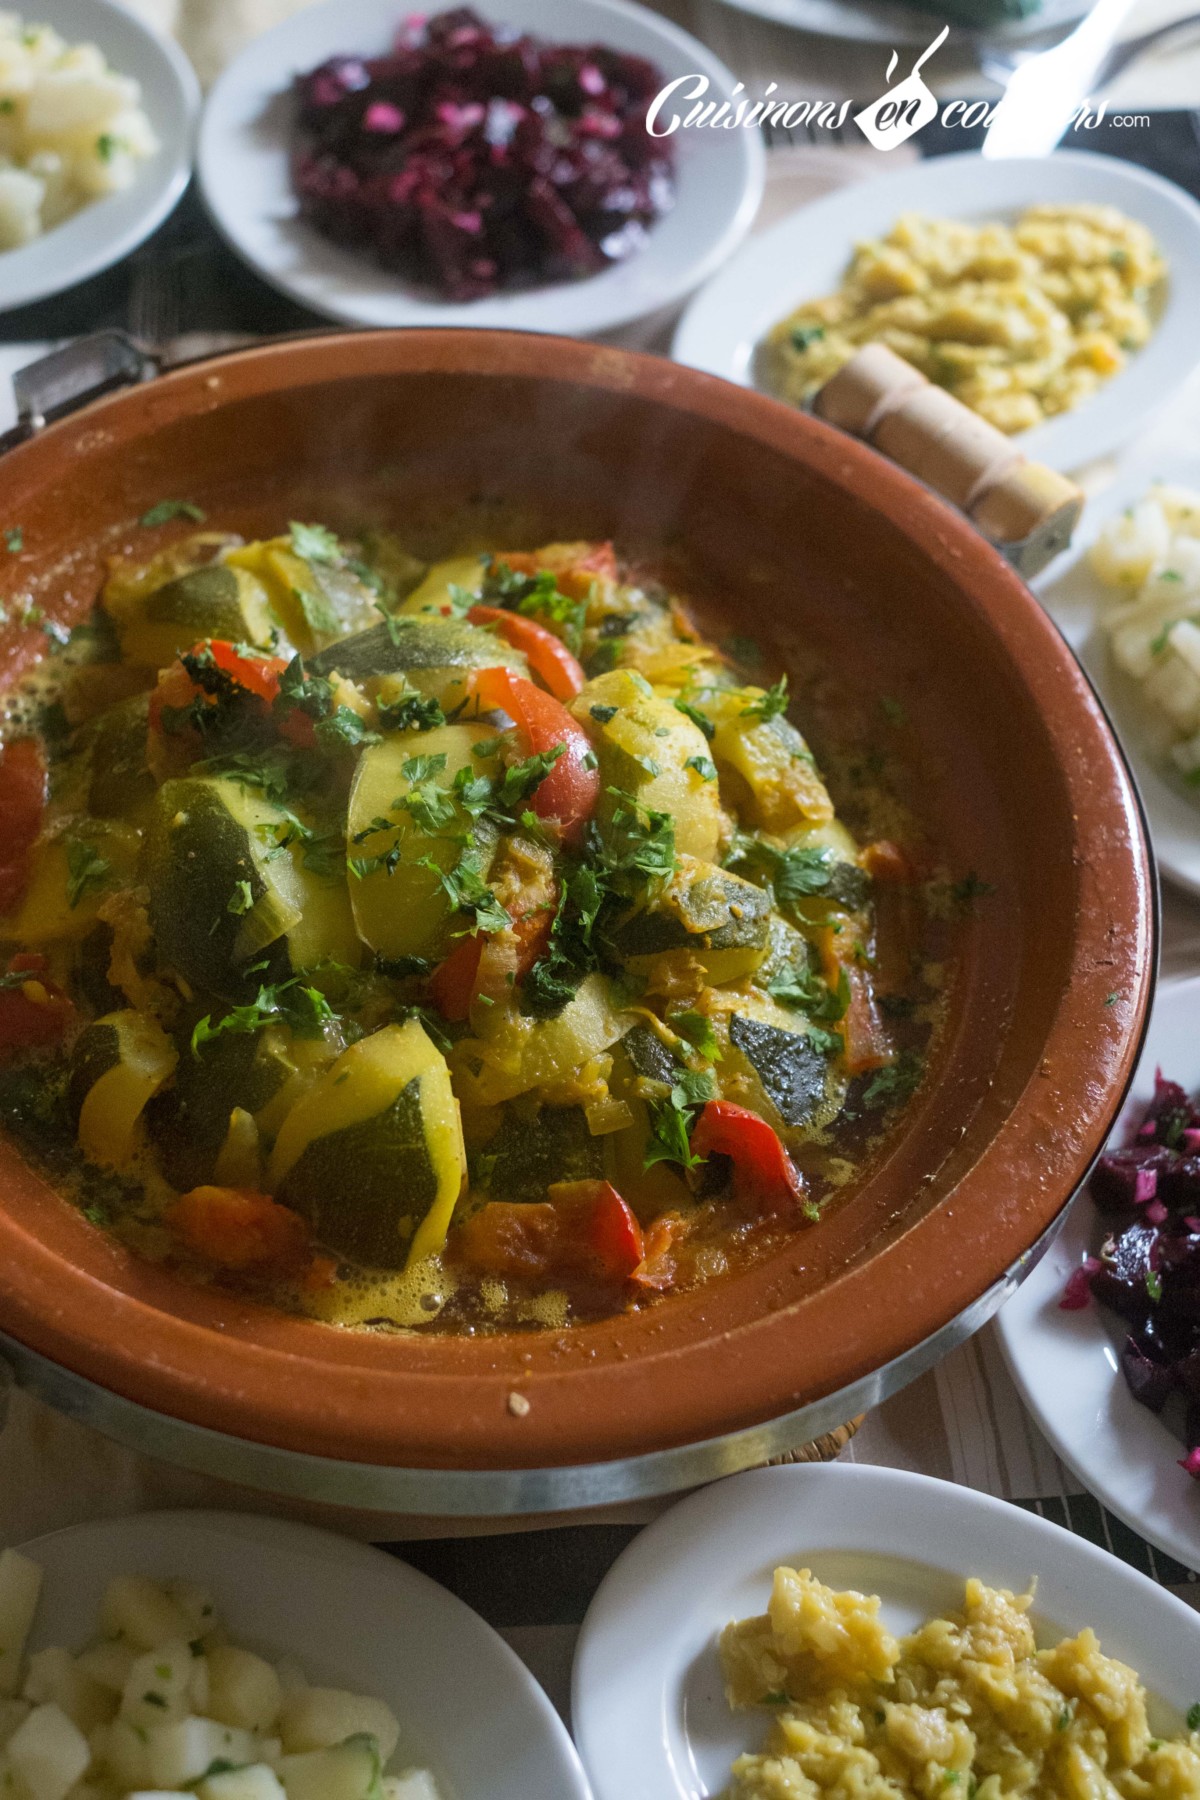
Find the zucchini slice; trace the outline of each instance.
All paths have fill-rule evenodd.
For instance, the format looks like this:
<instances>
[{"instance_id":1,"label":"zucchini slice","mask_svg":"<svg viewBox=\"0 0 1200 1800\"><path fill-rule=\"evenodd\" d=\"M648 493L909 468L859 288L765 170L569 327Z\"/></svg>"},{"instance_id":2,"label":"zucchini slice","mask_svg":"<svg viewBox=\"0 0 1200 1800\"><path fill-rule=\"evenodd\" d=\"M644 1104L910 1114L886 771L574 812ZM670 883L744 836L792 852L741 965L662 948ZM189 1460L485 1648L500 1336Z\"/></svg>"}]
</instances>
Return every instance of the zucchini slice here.
<instances>
[{"instance_id":1,"label":"zucchini slice","mask_svg":"<svg viewBox=\"0 0 1200 1800\"><path fill-rule=\"evenodd\" d=\"M582 1106L549 1106L541 1108L535 1119L523 1118L510 1110L500 1128L475 1161L479 1183L493 1199L509 1202L541 1202L552 1183L604 1177L605 1171L605 1140L592 1136Z\"/></svg>"},{"instance_id":2,"label":"zucchini slice","mask_svg":"<svg viewBox=\"0 0 1200 1800\"><path fill-rule=\"evenodd\" d=\"M452 586L477 598L481 598L486 569L480 554L466 554L434 563L428 568L419 584L408 593L400 610L404 614L442 614L443 607L453 607Z\"/></svg>"},{"instance_id":3,"label":"zucchini slice","mask_svg":"<svg viewBox=\"0 0 1200 1800\"><path fill-rule=\"evenodd\" d=\"M344 881L320 877L305 865L303 841L279 848L287 817L260 792L231 779L190 776L165 783L154 800L142 863L143 876L150 890L149 913L161 959L196 987L239 1000L253 983L245 967L271 948L268 975L304 970L325 958L356 964L360 955Z\"/></svg>"},{"instance_id":4,"label":"zucchini slice","mask_svg":"<svg viewBox=\"0 0 1200 1800\"><path fill-rule=\"evenodd\" d=\"M96 1020L83 1030L72 1051L67 1095L81 1148L88 1161L121 1170L129 1166L138 1146L139 1122L146 1106L172 1074L178 1058L174 1046L152 1015L122 1009Z\"/></svg>"},{"instance_id":5,"label":"zucchini slice","mask_svg":"<svg viewBox=\"0 0 1200 1800\"><path fill-rule=\"evenodd\" d=\"M308 1217L319 1240L343 1255L375 1267L397 1268L439 1253L464 1181L466 1165L460 1118L445 1059L415 1019L402 1026L387 1026L349 1047L283 1121L270 1159L267 1183L279 1199Z\"/></svg>"},{"instance_id":6,"label":"zucchini slice","mask_svg":"<svg viewBox=\"0 0 1200 1800\"><path fill-rule=\"evenodd\" d=\"M255 579L267 594L274 619L283 630L289 643L306 658L349 633L362 631L379 614L373 596L366 584L339 560L310 561L295 554L290 537L253 542L227 554L226 565Z\"/></svg>"},{"instance_id":7,"label":"zucchini slice","mask_svg":"<svg viewBox=\"0 0 1200 1800\"><path fill-rule=\"evenodd\" d=\"M86 748L89 774L87 808L93 816L111 818L136 817L145 812L155 792L155 783L146 763L149 695L142 693L110 707L87 724L78 735L81 746Z\"/></svg>"},{"instance_id":8,"label":"zucchini slice","mask_svg":"<svg viewBox=\"0 0 1200 1800\"><path fill-rule=\"evenodd\" d=\"M202 639L216 638L268 648L277 634L269 593L261 581L247 570L216 562L188 571L147 592L117 596L107 591L103 603L117 630L124 660L152 668L161 668Z\"/></svg>"},{"instance_id":9,"label":"zucchini slice","mask_svg":"<svg viewBox=\"0 0 1200 1800\"><path fill-rule=\"evenodd\" d=\"M828 821L834 817L833 805L813 757L798 729L782 714L764 720L753 710L764 694L759 688L703 689L696 702L715 727L710 750L728 797L745 826L780 833L794 826Z\"/></svg>"},{"instance_id":10,"label":"zucchini slice","mask_svg":"<svg viewBox=\"0 0 1200 1800\"><path fill-rule=\"evenodd\" d=\"M130 883L137 865L141 835L131 822L69 816L35 847L31 879L17 914L0 922L0 939L31 948L58 941L75 941L87 936L95 925L99 908L112 893Z\"/></svg>"},{"instance_id":11,"label":"zucchini slice","mask_svg":"<svg viewBox=\"0 0 1200 1800\"><path fill-rule=\"evenodd\" d=\"M769 940L770 898L762 888L692 856L680 855L674 873L649 906L633 911L617 922L610 934L611 945L632 972L642 970L645 960L678 949L690 949L703 965L710 983L728 983L754 971L766 953Z\"/></svg>"},{"instance_id":12,"label":"zucchini slice","mask_svg":"<svg viewBox=\"0 0 1200 1800\"><path fill-rule=\"evenodd\" d=\"M236 1108L257 1115L296 1073L283 1031L272 1028L258 1034L224 1033L210 1039L193 1055L184 1033L173 1081L158 1094L146 1112L146 1125L164 1174L173 1187L185 1192L214 1179L217 1160L228 1138L232 1116Z\"/></svg>"},{"instance_id":13,"label":"zucchini slice","mask_svg":"<svg viewBox=\"0 0 1200 1800\"><path fill-rule=\"evenodd\" d=\"M495 828L483 820L476 822L455 803L447 803L446 821L431 825L427 809L414 811L406 804L415 787L435 787L438 794L450 790L458 770L479 770L473 746L495 735L490 726L455 723L424 732L399 732L368 748L359 759L349 801L347 854L350 867L350 900L359 937L372 949L389 961L415 956L435 959L443 954L454 906L441 877L456 868L468 846L477 872L486 877L496 840Z\"/></svg>"},{"instance_id":14,"label":"zucchini slice","mask_svg":"<svg viewBox=\"0 0 1200 1800\"><path fill-rule=\"evenodd\" d=\"M363 684L384 675L404 673L414 688L456 705L466 694L464 672L472 669L502 666L523 673L527 671L527 659L492 633L459 619L399 614L378 625L341 640L314 656L308 664L309 674L327 676L337 673Z\"/></svg>"},{"instance_id":15,"label":"zucchini slice","mask_svg":"<svg viewBox=\"0 0 1200 1800\"><path fill-rule=\"evenodd\" d=\"M555 1016L545 1019L528 1018L513 1009L497 1006L488 1012L478 1035L460 1040L451 1053L460 1090L472 1105L494 1105L539 1087L556 1085L570 1079L581 1066L613 1045L630 1028L630 1016L615 1005L610 982L601 974L591 974L583 980L571 1001Z\"/></svg>"},{"instance_id":16,"label":"zucchini slice","mask_svg":"<svg viewBox=\"0 0 1200 1800\"><path fill-rule=\"evenodd\" d=\"M710 861L716 857L721 825L718 785L707 773L708 744L701 730L669 701L656 694L640 673L620 668L588 681L569 709L588 734L600 763L602 801L596 817L601 828L619 802L609 792L610 788L634 797L643 806L674 818L676 851Z\"/></svg>"}]
</instances>

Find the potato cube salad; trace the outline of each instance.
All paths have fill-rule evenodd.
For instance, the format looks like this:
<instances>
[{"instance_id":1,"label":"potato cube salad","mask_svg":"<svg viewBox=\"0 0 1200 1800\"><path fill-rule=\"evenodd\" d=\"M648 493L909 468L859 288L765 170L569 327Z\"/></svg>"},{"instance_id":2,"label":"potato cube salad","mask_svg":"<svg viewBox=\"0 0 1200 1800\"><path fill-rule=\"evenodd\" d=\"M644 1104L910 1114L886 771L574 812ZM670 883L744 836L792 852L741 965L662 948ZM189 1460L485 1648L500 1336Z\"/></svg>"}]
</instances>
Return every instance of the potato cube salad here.
<instances>
[{"instance_id":1,"label":"potato cube salad","mask_svg":"<svg viewBox=\"0 0 1200 1800\"><path fill-rule=\"evenodd\" d=\"M1110 592L1099 616L1113 662L1131 684L1148 744L1161 761L1200 798L1200 491L1159 483L1151 486L1142 499L1102 529L1088 559L1092 571Z\"/></svg>"},{"instance_id":2,"label":"potato cube salad","mask_svg":"<svg viewBox=\"0 0 1200 1800\"><path fill-rule=\"evenodd\" d=\"M157 152L159 145L141 102L139 82L112 70L98 46L87 43L70 45L49 25L26 24L18 14L0 11L0 253L31 241L94 200L130 186L140 163Z\"/></svg>"},{"instance_id":3,"label":"potato cube salad","mask_svg":"<svg viewBox=\"0 0 1200 1800\"><path fill-rule=\"evenodd\" d=\"M102 1604L98 1637L79 1654L54 1646L25 1655L25 1644L35 1618L43 1577L38 1563L8 1548L0 1554L0 1800L169 1800L176 1795L201 1800L441 1800L433 1776L422 1768L386 1775L398 1743L399 1725L391 1710L376 1698L308 1684L295 1661L277 1662L230 1642L208 1594L188 1581L157 1582L141 1576L119 1576L110 1582Z\"/></svg>"}]
</instances>

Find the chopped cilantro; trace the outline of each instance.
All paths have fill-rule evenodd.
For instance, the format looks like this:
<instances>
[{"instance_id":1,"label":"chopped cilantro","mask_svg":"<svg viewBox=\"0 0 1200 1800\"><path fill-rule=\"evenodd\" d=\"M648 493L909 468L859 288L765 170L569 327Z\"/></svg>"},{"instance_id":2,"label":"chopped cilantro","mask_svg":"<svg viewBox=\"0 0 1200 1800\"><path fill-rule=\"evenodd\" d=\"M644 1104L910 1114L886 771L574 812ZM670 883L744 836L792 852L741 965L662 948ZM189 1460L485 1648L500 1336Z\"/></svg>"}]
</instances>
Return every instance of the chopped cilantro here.
<instances>
[{"instance_id":1,"label":"chopped cilantro","mask_svg":"<svg viewBox=\"0 0 1200 1800\"><path fill-rule=\"evenodd\" d=\"M443 753L436 754L422 754L406 759L401 768L402 777L415 786L427 782L431 777L444 771L447 766L447 756Z\"/></svg>"},{"instance_id":2,"label":"chopped cilantro","mask_svg":"<svg viewBox=\"0 0 1200 1800\"><path fill-rule=\"evenodd\" d=\"M151 507L141 516L139 523L142 527L151 528L157 527L180 518L184 518L197 523L203 523L207 517L205 511L193 502L185 500L168 500L158 502Z\"/></svg>"},{"instance_id":3,"label":"chopped cilantro","mask_svg":"<svg viewBox=\"0 0 1200 1800\"><path fill-rule=\"evenodd\" d=\"M415 690L401 694L396 700L377 705L379 720L385 730L404 731L408 730L425 731L433 729L446 723L446 716L438 700ZM484 745L475 746L475 754L484 754ZM495 740L490 740L489 747L494 746Z\"/></svg>"},{"instance_id":4,"label":"chopped cilantro","mask_svg":"<svg viewBox=\"0 0 1200 1800\"><path fill-rule=\"evenodd\" d=\"M668 1025L706 1060L713 1062L721 1059L721 1051L710 1017L695 1010L685 1010L668 1018Z\"/></svg>"},{"instance_id":5,"label":"chopped cilantro","mask_svg":"<svg viewBox=\"0 0 1200 1800\"><path fill-rule=\"evenodd\" d=\"M869 885L867 876L854 864L843 860L826 848L810 847L779 849L751 835L737 832L725 860L728 867L744 866L748 878L768 888L778 906L785 911L801 900L813 896L822 897L847 910L854 910L865 902Z\"/></svg>"},{"instance_id":6,"label":"chopped cilantro","mask_svg":"<svg viewBox=\"0 0 1200 1800\"><path fill-rule=\"evenodd\" d=\"M699 708L686 700L677 698L674 702L674 707L692 721L701 731L707 740L711 741L714 737L716 732L716 726L712 719Z\"/></svg>"},{"instance_id":7,"label":"chopped cilantro","mask_svg":"<svg viewBox=\"0 0 1200 1800\"><path fill-rule=\"evenodd\" d=\"M920 1084L924 1071L922 1059L913 1050L904 1050L895 1061L878 1070L872 1075L863 1092L862 1099L864 1106L872 1109L888 1107L899 1104L911 1097Z\"/></svg>"},{"instance_id":8,"label":"chopped cilantro","mask_svg":"<svg viewBox=\"0 0 1200 1800\"><path fill-rule=\"evenodd\" d=\"M564 744L556 744L548 751L537 753L507 768L500 782L497 798L500 808L509 812L518 806L540 786L566 748Z\"/></svg>"},{"instance_id":9,"label":"chopped cilantro","mask_svg":"<svg viewBox=\"0 0 1200 1800\"><path fill-rule=\"evenodd\" d=\"M369 728L359 714L345 704L338 704L332 713L316 722L315 731L318 742L327 749L358 748L380 742L380 734Z\"/></svg>"},{"instance_id":10,"label":"chopped cilantro","mask_svg":"<svg viewBox=\"0 0 1200 1800\"><path fill-rule=\"evenodd\" d=\"M815 343L822 341L826 335L826 326L819 324L797 325L792 327L789 333L789 340L792 348L801 354L805 352Z\"/></svg>"},{"instance_id":11,"label":"chopped cilantro","mask_svg":"<svg viewBox=\"0 0 1200 1800\"><path fill-rule=\"evenodd\" d=\"M23 530L19 525L5 530L4 535L4 542L5 548L9 554L16 554L22 550L24 546Z\"/></svg>"},{"instance_id":12,"label":"chopped cilantro","mask_svg":"<svg viewBox=\"0 0 1200 1800\"><path fill-rule=\"evenodd\" d=\"M1072 1708L1068 1705L1064 1705L1058 1715L1056 1722L1056 1731L1065 1732L1072 1722L1073 1714Z\"/></svg>"},{"instance_id":13,"label":"chopped cilantro","mask_svg":"<svg viewBox=\"0 0 1200 1800\"><path fill-rule=\"evenodd\" d=\"M645 1169L663 1161L677 1163L686 1170L698 1165L703 1159L693 1154L690 1147L690 1129L694 1111L715 1095L715 1083L710 1072L682 1071L667 1099L650 1105L650 1135L645 1148L643 1164Z\"/></svg>"},{"instance_id":14,"label":"chopped cilantro","mask_svg":"<svg viewBox=\"0 0 1200 1800\"><path fill-rule=\"evenodd\" d=\"M84 897L105 887L111 877L111 865L96 849L92 843L82 839L70 839L66 847L68 868L67 895L69 908L74 909Z\"/></svg>"},{"instance_id":15,"label":"chopped cilantro","mask_svg":"<svg viewBox=\"0 0 1200 1800\"><path fill-rule=\"evenodd\" d=\"M110 162L117 153L126 147L125 141L114 134L106 132L99 135L95 146L97 155L101 161L106 163Z\"/></svg>"},{"instance_id":16,"label":"chopped cilantro","mask_svg":"<svg viewBox=\"0 0 1200 1800\"><path fill-rule=\"evenodd\" d=\"M710 782L716 781L718 777L717 770L714 764L708 757L697 755L687 759L685 766L694 770L703 781Z\"/></svg>"},{"instance_id":17,"label":"chopped cilantro","mask_svg":"<svg viewBox=\"0 0 1200 1800\"><path fill-rule=\"evenodd\" d=\"M253 1034L278 1021L287 1024L298 1036L317 1037L335 1015L326 998L318 989L303 985L297 976L281 984L260 986L255 1000L234 1008L214 1021L208 1013L195 1026L191 1039L192 1054L198 1057L205 1044L224 1033Z\"/></svg>"},{"instance_id":18,"label":"chopped cilantro","mask_svg":"<svg viewBox=\"0 0 1200 1800\"><path fill-rule=\"evenodd\" d=\"M342 553L336 536L326 528L320 525L305 524L293 521L288 525L292 552L303 561L317 564L338 565L342 560Z\"/></svg>"},{"instance_id":19,"label":"chopped cilantro","mask_svg":"<svg viewBox=\"0 0 1200 1800\"><path fill-rule=\"evenodd\" d=\"M788 679L785 673L780 680L743 708L739 716L767 721L786 712L788 703Z\"/></svg>"},{"instance_id":20,"label":"chopped cilantro","mask_svg":"<svg viewBox=\"0 0 1200 1800\"><path fill-rule=\"evenodd\" d=\"M226 908L227 912L236 915L244 915L250 911L254 903L250 880L241 880L236 883L234 891L231 895Z\"/></svg>"}]
</instances>

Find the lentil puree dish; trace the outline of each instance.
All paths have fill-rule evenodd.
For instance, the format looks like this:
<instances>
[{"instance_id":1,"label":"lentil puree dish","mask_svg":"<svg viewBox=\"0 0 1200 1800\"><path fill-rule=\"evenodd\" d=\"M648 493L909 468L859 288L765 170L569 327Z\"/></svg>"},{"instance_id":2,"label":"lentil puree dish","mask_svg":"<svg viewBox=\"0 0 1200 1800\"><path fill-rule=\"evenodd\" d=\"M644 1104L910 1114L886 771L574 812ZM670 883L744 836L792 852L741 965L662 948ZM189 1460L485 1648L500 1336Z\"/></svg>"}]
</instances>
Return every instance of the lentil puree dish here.
<instances>
[{"instance_id":1,"label":"lentil puree dish","mask_svg":"<svg viewBox=\"0 0 1200 1800\"><path fill-rule=\"evenodd\" d=\"M954 910L973 898L973 879L951 883L906 831L876 762L842 771L858 836L839 817L821 768L789 712L788 678L753 680L755 646L709 642L667 588L602 542L487 551L425 566L381 533L341 540L317 524L252 542L209 528L196 507L169 501L141 521L173 540L148 559L114 559L92 618L5 702L0 778L0 1119L66 1195L136 1252L338 1325L464 1333L567 1324L646 1306L744 1265L787 1235L810 1230L885 1139L891 1118L917 1087L946 980Z\"/></svg>"}]
</instances>

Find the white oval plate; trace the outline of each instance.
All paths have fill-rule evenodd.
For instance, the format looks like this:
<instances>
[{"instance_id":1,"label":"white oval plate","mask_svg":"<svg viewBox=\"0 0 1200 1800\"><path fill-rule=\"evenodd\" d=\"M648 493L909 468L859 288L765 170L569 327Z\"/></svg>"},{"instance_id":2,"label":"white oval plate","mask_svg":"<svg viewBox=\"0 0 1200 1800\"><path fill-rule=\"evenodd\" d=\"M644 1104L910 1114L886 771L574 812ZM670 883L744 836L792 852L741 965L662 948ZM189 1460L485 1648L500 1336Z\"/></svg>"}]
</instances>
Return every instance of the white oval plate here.
<instances>
[{"instance_id":1,"label":"white oval plate","mask_svg":"<svg viewBox=\"0 0 1200 1800\"><path fill-rule=\"evenodd\" d=\"M996 1327L1007 1363L1028 1409L1060 1458L1111 1513L1187 1567L1200 1571L1200 1485L1177 1466L1184 1447L1157 1415L1135 1401L1119 1369L1120 1321L1091 1302L1085 1309L1064 1312L1059 1304L1065 1282L1087 1253L1094 1252L1104 1231L1095 1208L1085 1192L1076 1200L1056 1241L997 1316ZM1155 1067L1193 1093L1200 1088L1200 981L1199 977L1159 985L1145 1049L1113 1141L1121 1144L1153 1093Z\"/></svg>"},{"instance_id":2,"label":"white oval plate","mask_svg":"<svg viewBox=\"0 0 1200 1800\"><path fill-rule=\"evenodd\" d=\"M765 1468L734 1476L688 1497L639 1534L602 1583L585 1618L574 1662L572 1707L575 1735L598 1800L704 1800L725 1790L733 1757L760 1746L768 1726L760 1714L730 1712L724 1696L716 1638L728 1620L764 1612L775 1566L803 1564L828 1584L879 1594L892 1630L909 1631L931 1615L962 1606L964 1577L971 1574L1016 1591L1038 1580L1035 1625L1045 1642L1093 1625L1105 1649L1137 1669L1162 1708L1156 1729L1178 1731L1200 1691L1200 1616L1144 1577L1083 1540L1011 1504L962 1487L882 1467L837 1464Z\"/></svg>"},{"instance_id":3,"label":"white oval plate","mask_svg":"<svg viewBox=\"0 0 1200 1800\"><path fill-rule=\"evenodd\" d=\"M190 63L175 43L159 35L114 0L31 0L29 16L53 26L68 42L96 42L115 71L136 78L142 89L142 102L161 146L157 154L140 165L134 180L127 190L99 199L28 245L0 253L0 312L47 298L96 274L132 252L174 209L190 179L194 135L200 104L200 89Z\"/></svg>"},{"instance_id":4,"label":"white oval plate","mask_svg":"<svg viewBox=\"0 0 1200 1800\"><path fill-rule=\"evenodd\" d=\"M234 1514L196 1511L155 1513L78 1525L21 1546L45 1568L46 1577L31 1648L57 1643L78 1648L95 1633L103 1589L113 1575L139 1573L160 1579L185 1578L209 1588L232 1637L273 1656L295 1655L311 1681L378 1696L393 1708L402 1725L395 1767L409 1763L431 1768L448 1800L534 1800L591 1800L590 1790L565 1728L545 1694L518 1658L476 1613L429 1578L387 1554L302 1524Z\"/></svg>"},{"instance_id":5,"label":"white oval plate","mask_svg":"<svg viewBox=\"0 0 1200 1800\"><path fill-rule=\"evenodd\" d=\"M1145 745L1136 706L1121 690L1110 665L1106 643L1096 624L1097 607L1110 594L1088 570L1086 555L1103 525L1141 498L1155 480L1200 488L1200 458L1159 458L1132 468L1089 503L1070 550L1048 567L1031 586L1076 653L1113 721L1141 792L1157 861L1164 876L1200 896L1200 794L1195 801L1168 779Z\"/></svg>"},{"instance_id":6,"label":"white oval plate","mask_svg":"<svg viewBox=\"0 0 1200 1800\"><path fill-rule=\"evenodd\" d=\"M752 131L676 133L677 193L673 209L655 225L644 248L626 261L586 279L460 303L424 298L362 256L330 243L298 218L287 165L292 78L336 53L380 54L407 11L401 0L330 0L301 12L251 44L221 76L208 98L200 132L198 175L212 219L235 251L277 288L317 312L347 323L373 327L471 325L586 335L608 330L679 302L718 267L748 230L760 202L766 158L759 135ZM617 0L485 0L482 15L563 43L598 41L654 60L668 79L698 70L708 75L713 96L729 95L735 79L701 44L659 16Z\"/></svg>"},{"instance_id":7,"label":"white oval plate","mask_svg":"<svg viewBox=\"0 0 1200 1800\"><path fill-rule=\"evenodd\" d=\"M841 189L802 208L748 244L686 309L671 348L675 359L747 386L753 385L753 351L770 327L804 302L837 290L857 242L885 234L904 211L973 221L1011 220L1027 207L1043 202L1112 204L1154 232L1169 267L1153 337L1124 370L1074 411L1048 420L1013 439L1023 452L1056 468L1069 471L1112 451L1177 390L1186 373L1200 361L1200 336L1194 327L1195 294L1200 291L1200 206L1177 186L1130 163L1084 152L1061 151L1048 158L985 159L973 152L931 158L892 174Z\"/></svg>"},{"instance_id":8,"label":"white oval plate","mask_svg":"<svg viewBox=\"0 0 1200 1800\"><path fill-rule=\"evenodd\" d=\"M724 0L732 8L801 30L850 41L886 44L927 44L946 22L943 15L887 0ZM1027 17L987 26L988 45L1015 43L1052 34L1079 20L1090 8L1090 0L1049 0ZM975 34L952 28L952 40L962 41Z\"/></svg>"}]
</instances>

